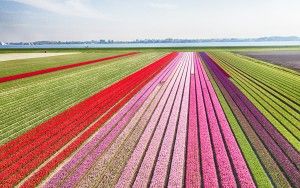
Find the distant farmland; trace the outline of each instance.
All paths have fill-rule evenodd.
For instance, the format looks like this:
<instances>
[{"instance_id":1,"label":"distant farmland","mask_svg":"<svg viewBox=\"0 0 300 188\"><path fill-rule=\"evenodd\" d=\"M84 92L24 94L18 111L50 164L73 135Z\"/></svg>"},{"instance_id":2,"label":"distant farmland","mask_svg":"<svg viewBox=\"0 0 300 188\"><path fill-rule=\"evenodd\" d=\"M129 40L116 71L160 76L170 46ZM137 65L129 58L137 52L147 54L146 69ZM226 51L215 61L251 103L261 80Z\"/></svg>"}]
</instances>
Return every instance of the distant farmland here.
<instances>
[{"instance_id":1,"label":"distant farmland","mask_svg":"<svg viewBox=\"0 0 300 188\"><path fill-rule=\"evenodd\" d=\"M51 57L44 57L26 52L31 59L18 59L24 56L14 54L15 58L4 53L7 60L0 61L0 187L121 187L300 187L300 75L297 71L263 61L269 59L265 57L258 57L256 51L235 53L225 49L184 52L167 49L119 50L81 50L77 53L55 54L51 51Z\"/></svg>"},{"instance_id":2,"label":"distant farmland","mask_svg":"<svg viewBox=\"0 0 300 188\"><path fill-rule=\"evenodd\" d=\"M285 67L299 71L300 71L300 51L296 51L291 50L287 51L252 51L240 53L242 54L265 61L267 61L271 63Z\"/></svg>"}]
</instances>

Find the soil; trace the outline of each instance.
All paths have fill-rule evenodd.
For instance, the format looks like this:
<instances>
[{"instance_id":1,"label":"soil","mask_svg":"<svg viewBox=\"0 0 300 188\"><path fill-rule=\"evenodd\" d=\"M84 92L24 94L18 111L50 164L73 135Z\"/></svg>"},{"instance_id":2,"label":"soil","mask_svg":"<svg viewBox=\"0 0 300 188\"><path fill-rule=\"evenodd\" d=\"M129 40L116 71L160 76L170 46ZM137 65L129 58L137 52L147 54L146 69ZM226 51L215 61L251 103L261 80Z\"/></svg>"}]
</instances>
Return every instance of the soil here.
<instances>
[{"instance_id":1,"label":"soil","mask_svg":"<svg viewBox=\"0 0 300 188\"><path fill-rule=\"evenodd\" d=\"M3 61L15 60L20 59L36 58L43 57L48 57L53 56L64 55L75 54L73 53L8 53L6 54L0 54L0 62Z\"/></svg>"}]
</instances>

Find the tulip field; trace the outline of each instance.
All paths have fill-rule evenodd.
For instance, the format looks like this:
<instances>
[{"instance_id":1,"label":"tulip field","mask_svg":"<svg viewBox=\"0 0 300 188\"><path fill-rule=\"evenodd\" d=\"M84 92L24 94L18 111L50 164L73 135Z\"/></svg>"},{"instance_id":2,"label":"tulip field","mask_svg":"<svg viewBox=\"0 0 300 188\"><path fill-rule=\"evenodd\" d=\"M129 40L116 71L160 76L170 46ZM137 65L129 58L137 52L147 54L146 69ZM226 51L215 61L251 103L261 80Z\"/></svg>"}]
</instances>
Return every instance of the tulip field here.
<instances>
[{"instance_id":1,"label":"tulip field","mask_svg":"<svg viewBox=\"0 0 300 188\"><path fill-rule=\"evenodd\" d=\"M0 187L44 187L48 188L65 187L248 187L300 187L300 77L299 72L229 51L219 50L211 50L203 52L171 52L162 50L113 52L101 54L91 53L80 53L39 58L2 61L0 67Z\"/></svg>"}]
</instances>

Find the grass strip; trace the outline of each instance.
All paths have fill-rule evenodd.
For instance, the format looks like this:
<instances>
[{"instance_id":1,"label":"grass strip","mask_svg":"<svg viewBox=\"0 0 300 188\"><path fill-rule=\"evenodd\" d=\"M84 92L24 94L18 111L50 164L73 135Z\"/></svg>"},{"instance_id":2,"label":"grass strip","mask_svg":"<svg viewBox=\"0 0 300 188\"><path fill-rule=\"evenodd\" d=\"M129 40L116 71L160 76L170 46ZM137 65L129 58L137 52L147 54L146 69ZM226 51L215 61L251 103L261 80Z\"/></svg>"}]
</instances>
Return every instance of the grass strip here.
<instances>
[{"instance_id":1,"label":"grass strip","mask_svg":"<svg viewBox=\"0 0 300 188\"><path fill-rule=\"evenodd\" d=\"M246 80L244 80L241 76L240 78L238 73L232 72L231 74L234 78L234 82L239 88L253 103L276 128L282 135L288 139L288 140L294 147L299 148L299 131L300 131L296 125L296 123L292 124L292 121L287 121L291 119L288 119L282 115L282 114L287 111L281 109L281 110L273 106L276 104L272 101L270 103L270 96L266 93L261 93L261 90L255 89L255 86L254 86Z\"/></svg>"},{"instance_id":2,"label":"grass strip","mask_svg":"<svg viewBox=\"0 0 300 188\"><path fill-rule=\"evenodd\" d=\"M138 80L140 76L147 72L151 72L153 73L148 75L150 76L143 79L149 79L158 72L153 70L159 70L165 66L176 54L172 53L161 60L154 63L135 73L131 75L119 82L113 85L106 90L104 90L96 95L88 99L84 102L79 104L82 104L88 108L90 103L98 100L94 100L103 96L103 93L107 92L109 95L109 90L113 91L123 85L126 86L129 84L126 82L132 82L132 79L136 78ZM31 165L24 166L22 171L19 170L17 175L11 177L14 179L8 179L7 182L12 183L18 180L25 175L35 167L33 166L39 165L41 162L52 154L52 152L56 150L56 148L60 148L61 145L56 145L49 148L49 146L45 153L45 148L41 148L44 152L41 157L37 158L33 161L29 161ZM38 133L44 130L43 128L51 127L56 122L62 125L61 122L65 122L60 118L64 118L70 119L68 113L72 114L76 114L78 110L82 113L82 108L78 105L72 109L74 110L67 111L63 115L59 116L47 123L43 126L39 126L40 131L34 130ZM74 144L65 149L63 153L68 153L76 148L75 146L83 142L85 137L87 137L93 133L97 128L101 125L100 121L99 123L94 125L85 132L88 134L85 134L77 140L73 142ZM114 105L116 101L113 101L121 97L123 93L116 93L117 95L110 99L110 103ZM114 106L114 111L121 107L124 103L130 99L129 95L123 102ZM25 136L25 138L29 138L37 136L41 134L35 134L33 130L33 132L29 132ZM137 87L133 85L134 92L130 94L131 96L138 91L138 88L142 88L143 84ZM21 138L18 142L22 143L25 140ZM61 143L65 143L69 140L64 139ZM112 112L105 117L107 118L113 114ZM20 163L24 163L25 158L20 161ZM16 167L20 168L14 164L14 169ZM75 130L79 127L75 126ZM0 172L4 175L4 171ZM61 161L65 158L60 158ZM66 134L63 132L59 134ZM125 93L129 91L124 91ZM91 118L89 121L93 120ZM88 122L85 121L84 123ZM72 148L72 150L69 149ZM32 155L32 153L29 154Z\"/></svg>"},{"instance_id":3,"label":"grass strip","mask_svg":"<svg viewBox=\"0 0 300 188\"><path fill-rule=\"evenodd\" d=\"M137 52L133 52L129 53L112 56L106 57L98 59L92 60L87 61L73 64L65 65L57 67L49 68L41 70L37 70L37 71L23 73L9 76L4 77L0 77L0 83L2 83L26 78L30 77L44 74L54 72L72 68L97 63L104 61L114 59L137 54Z\"/></svg>"},{"instance_id":4,"label":"grass strip","mask_svg":"<svg viewBox=\"0 0 300 188\"><path fill-rule=\"evenodd\" d=\"M224 85L229 92L240 107L243 112L251 124L255 130L269 150L276 159L277 164L281 167L286 174L288 178L292 183L298 185L297 178L294 177L300 176L299 172L294 164L299 164L299 154L284 140L278 132L272 130L274 129L271 124L268 124L268 122L243 94L224 76L222 78L222 73L213 65L213 60L209 58L206 54L202 54L202 56L206 62L212 69L216 74ZM290 156L293 162L286 156L284 152L292 154ZM283 146L286 149L283 151L277 144L277 143ZM262 127L259 121L263 121L265 127ZM264 129L266 128L269 129L268 132ZM237 93L241 96L236 97ZM258 116L256 118L252 113ZM275 137L276 142L272 139Z\"/></svg>"},{"instance_id":5,"label":"grass strip","mask_svg":"<svg viewBox=\"0 0 300 188\"><path fill-rule=\"evenodd\" d=\"M136 56L116 61L110 61L110 63L85 66L84 68L75 70L68 70L63 74L61 73L53 78L44 75L42 80L38 80L24 79L28 82L22 82L20 88L8 88L4 91L0 93L1 97L0 117L0 126L2 129L1 133L2 140L0 141L2 144L12 139L67 109L85 99L98 92L102 89L131 73L138 70L163 54L141 54ZM15 104L5 104L1 103L5 101L9 103L14 100ZM0 86L7 86L9 82Z\"/></svg>"},{"instance_id":6,"label":"grass strip","mask_svg":"<svg viewBox=\"0 0 300 188\"><path fill-rule=\"evenodd\" d=\"M202 70L204 78L206 82L210 96L212 102L215 110L216 115L224 142L226 146L227 153L229 154L231 164L233 168L236 178L236 180L240 186L245 187L253 187L255 186L250 173L247 165L238 145L233 133L225 116L225 114L218 99L214 89L206 73L202 62L200 66Z\"/></svg>"},{"instance_id":7,"label":"grass strip","mask_svg":"<svg viewBox=\"0 0 300 188\"><path fill-rule=\"evenodd\" d=\"M13 60L2 62L1 63L0 77L5 77L7 76L19 74L27 72L31 72L44 69L61 66L64 65L73 64L77 62L81 62L90 60L97 59L109 56L117 55L123 53L127 53L131 51L103 51L101 52L78 52L73 54L63 55L48 57L35 58L25 59Z\"/></svg>"},{"instance_id":8,"label":"grass strip","mask_svg":"<svg viewBox=\"0 0 300 188\"><path fill-rule=\"evenodd\" d=\"M209 131L211 136L212 146L214 148L216 167L217 165L219 180L221 186L235 187L237 184L236 180L235 180L233 168L232 168L229 156L226 150L226 147L220 131L220 129L218 125L218 121L214 109L209 93L203 74L203 70L201 69L200 64L196 63L196 69L195 74L196 78L199 77L201 86L201 90L203 91L203 96L205 109L209 126Z\"/></svg>"},{"instance_id":9,"label":"grass strip","mask_svg":"<svg viewBox=\"0 0 300 188\"><path fill-rule=\"evenodd\" d=\"M298 86L300 82L299 81L299 77L293 76L285 72L279 70L275 70L267 66L249 61L246 60L241 58L237 58L233 55L230 53L209 53L211 54L215 57L216 57L224 63L228 63L232 66L250 75L257 80L270 87L274 90L276 91L287 98L293 100L291 101L297 102L297 98L298 100L300 96L299 94L300 90L296 87L294 86ZM233 63L235 62L240 62L238 63Z\"/></svg>"},{"instance_id":10,"label":"grass strip","mask_svg":"<svg viewBox=\"0 0 300 188\"><path fill-rule=\"evenodd\" d=\"M125 126L125 125L133 115L137 109L143 103L163 77L169 72L168 68L164 69L159 75L148 83L137 95L132 98L129 102L105 127L105 129L100 131L90 142L94 143L96 139L98 141L93 145L89 145L89 147L86 147L77 154L78 157L76 157L72 160L61 170L55 176L48 184L50 186L57 184L59 180L65 179L65 178L70 170L71 175L69 175L69 179L65 180L64 186L73 186L77 181L86 171L86 170L90 168L92 164L96 159L109 145L118 134ZM81 156L86 156L82 162ZM174 66L168 66L170 70ZM108 132L103 134L106 130L111 130ZM106 135L104 139L104 135Z\"/></svg>"},{"instance_id":11,"label":"grass strip","mask_svg":"<svg viewBox=\"0 0 300 188\"><path fill-rule=\"evenodd\" d=\"M270 165L271 173L274 172L278 175L277 179L282 179L283 184L276 184L279 185L289 185L287 181L276 164L268 153L267 150L263 151L264 147L257 136L253 131L245 118L242 121L242 114L232 100L233 99L229 100L229 95L218 79L214 75L213 73L209 71L205 64L204 67L212 84L220 102L225 113L227 119L242 152L244 157L245 158L257 186L260 187L272 187L272 183L268 176L268 173L264 169L260 161L262 161ZM256 152L261 154L257 156L254 149L251 148L257 148ZM274 165L278 169L275 171L276 168L272 168ZM259 148L257 143L260 143ZM247 137L245 133L248 133ZM242 130L245 129L245 131Z\"/></svg>"}]
</instances>

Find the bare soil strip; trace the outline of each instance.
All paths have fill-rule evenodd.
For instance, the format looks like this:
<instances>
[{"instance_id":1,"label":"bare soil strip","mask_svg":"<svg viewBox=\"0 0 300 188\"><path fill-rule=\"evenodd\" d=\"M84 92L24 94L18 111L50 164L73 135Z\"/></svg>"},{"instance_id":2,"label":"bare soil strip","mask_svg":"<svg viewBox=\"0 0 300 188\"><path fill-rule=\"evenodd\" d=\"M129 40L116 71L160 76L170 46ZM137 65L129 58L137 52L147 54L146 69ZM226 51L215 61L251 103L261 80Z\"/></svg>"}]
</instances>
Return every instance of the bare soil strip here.
<instances>
[{"instance_id":1,"label":"bare soil strip","mask_svg":"<svg viewBox=\"0 0 300 188\"><path fill-rule=\"evenodd\" d=\"M80 52L68 52L66 53L14 53L0 54L0 62L5 61L15 60L22 59L36 58L45 57L57 56L64 55L76 54Z\"/></svg>"}]
</instances>

